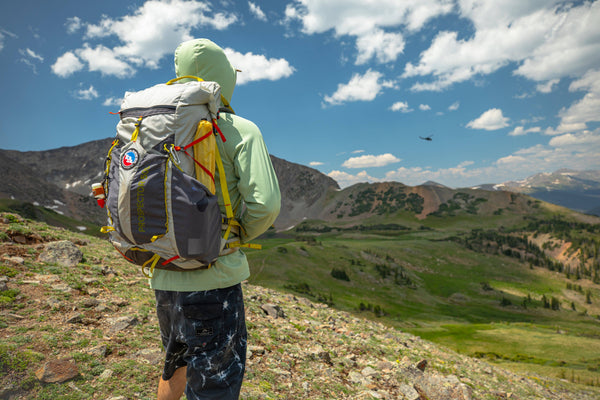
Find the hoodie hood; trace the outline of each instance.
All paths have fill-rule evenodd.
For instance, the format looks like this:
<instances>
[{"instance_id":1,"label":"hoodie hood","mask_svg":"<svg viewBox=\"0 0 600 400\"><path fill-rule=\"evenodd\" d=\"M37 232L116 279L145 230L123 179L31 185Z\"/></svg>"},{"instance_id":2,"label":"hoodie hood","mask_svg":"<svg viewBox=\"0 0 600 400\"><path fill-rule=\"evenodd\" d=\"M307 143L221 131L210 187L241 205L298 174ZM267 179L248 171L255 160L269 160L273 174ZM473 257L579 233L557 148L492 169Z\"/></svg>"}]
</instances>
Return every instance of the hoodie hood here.
<instances>
[{"instance_id":1,"label":"hoodie hood","mask_svg":"<svg viewBox=\"0 0 600 400\"><path fill-rule=\"evenodd\" d=\"M215 81L221 86L221 93L230 104L236 82L236 70L229 61L223 49L208 39L194 39L181 43L175 51L175 70L177 77L189 75L198 77L206 81Z\"/></svg>"}]
</instances>

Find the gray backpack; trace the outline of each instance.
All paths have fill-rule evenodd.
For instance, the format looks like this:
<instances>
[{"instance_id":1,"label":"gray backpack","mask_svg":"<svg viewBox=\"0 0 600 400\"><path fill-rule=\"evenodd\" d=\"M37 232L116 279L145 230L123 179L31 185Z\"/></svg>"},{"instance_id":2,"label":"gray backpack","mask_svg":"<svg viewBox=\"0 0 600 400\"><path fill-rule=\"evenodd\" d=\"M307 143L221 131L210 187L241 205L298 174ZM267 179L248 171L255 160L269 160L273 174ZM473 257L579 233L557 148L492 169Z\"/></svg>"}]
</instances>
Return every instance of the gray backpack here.
<instances>
[{"instance_id":1,"label":"gray backpack","mask_svg":"<svg viewBox=\"0 0 600 400\"><path fill-rule=\"evenodd\" d=\"M233 251L241 245L234 234L239 232L239 224L234 220L221 161L216 141L225 139L216 123L221 102L229 106L220 94L220 86L215 82L205 82L195 77L183 77L137 92L127 92L122 103L116 137L108 153L102 185L109 223L101 231L109 233L109 240L126 259L141 266L144 274L150 277L155 268L174 270L209 269L219 256ZM215 164L218 173L227 215L221 214L215 190ZM177 82L184 78L194 78L184 83Z\"/></svg>"}]
</instances>

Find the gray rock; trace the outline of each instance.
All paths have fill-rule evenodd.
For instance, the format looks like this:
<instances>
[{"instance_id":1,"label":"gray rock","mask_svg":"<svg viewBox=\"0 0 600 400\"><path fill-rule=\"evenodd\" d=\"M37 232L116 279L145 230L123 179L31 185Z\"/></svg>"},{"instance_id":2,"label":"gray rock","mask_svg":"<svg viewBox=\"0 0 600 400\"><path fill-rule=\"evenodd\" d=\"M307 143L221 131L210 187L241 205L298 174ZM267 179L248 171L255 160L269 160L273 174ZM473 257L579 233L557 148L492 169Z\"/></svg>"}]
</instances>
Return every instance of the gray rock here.
<instances>
[{"instance_id":1,"label":"gray rock","mask_svg":"<svg viewBox=\"0 0 600 400\"><path fill-rule=\"evenodd\" d=\"M268 303L270 304L265 304L261 306L261 309L269 316L275 318L285 318L285 314L283 310L280 306L273 304Z\"/></svg>"},{"instance_id":2,"label":"gray rock","mask_svg":"<svg viewBox=\"0 0 600 400\"><path fill-rule=\"evenodd\" d=\"M73 267L82 261L83 257L81 250L74 244L70 241L64 239L63 241L51 242L45 245L44 251L39 255L39 261L52 264L54 263L66 267Z\"/></svg>"},{"instance_id":3,"label":"gray rock","mask_svg":"<svg viewBox=\"0 0 600 400\"><path fill-rule=\"evenodd\" d=\"M139 322L137 318L132 316L125 316L119 317L111 318L107 320L110 326L109 331L112 333L116 333L124 330L130 327L137 325Z\"/></svg>"}]
</instances>

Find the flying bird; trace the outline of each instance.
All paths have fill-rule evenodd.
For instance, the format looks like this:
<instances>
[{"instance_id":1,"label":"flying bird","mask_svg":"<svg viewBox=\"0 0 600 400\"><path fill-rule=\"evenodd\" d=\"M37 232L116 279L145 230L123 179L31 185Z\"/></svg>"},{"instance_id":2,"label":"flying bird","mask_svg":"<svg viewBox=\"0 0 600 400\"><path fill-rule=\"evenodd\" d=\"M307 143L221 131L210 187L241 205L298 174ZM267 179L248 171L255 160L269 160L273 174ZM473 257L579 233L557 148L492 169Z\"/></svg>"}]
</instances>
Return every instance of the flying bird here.
<instances>
[{"instance_id":1,"label":"flying bird","mask_svg":"<svg viewBox=\"0 0 600 400\"><path fill-rule=\"evenodd\" d=\"M426 137L419 136L420 139L427 141L431 141L433 140L432 138L433 134L431 135L430 135Z\"/></svg>"}]
</instances>

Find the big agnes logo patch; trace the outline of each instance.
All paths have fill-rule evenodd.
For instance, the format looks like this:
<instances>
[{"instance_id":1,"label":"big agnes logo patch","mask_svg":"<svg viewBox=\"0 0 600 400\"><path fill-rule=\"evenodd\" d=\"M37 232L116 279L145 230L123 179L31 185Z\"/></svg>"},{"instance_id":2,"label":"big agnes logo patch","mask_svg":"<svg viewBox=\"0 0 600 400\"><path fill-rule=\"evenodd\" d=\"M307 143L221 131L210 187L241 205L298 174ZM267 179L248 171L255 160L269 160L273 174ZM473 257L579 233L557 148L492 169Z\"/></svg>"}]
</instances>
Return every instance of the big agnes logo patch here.
<instances>
[{"instance_id":1,"label":"big agnes logo patch","mask_svg":"<svg viewBox=\"0 0 600 400\"><path fill-rule=\"evenodd\" d=\"M130 149L124 153L121 160L121 164L123 168L127 170L132 168L136 165L139 160L139 155L137 151L133 149Z\"/></svg>"}]
</instances>

